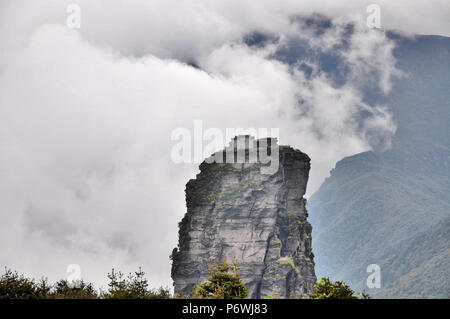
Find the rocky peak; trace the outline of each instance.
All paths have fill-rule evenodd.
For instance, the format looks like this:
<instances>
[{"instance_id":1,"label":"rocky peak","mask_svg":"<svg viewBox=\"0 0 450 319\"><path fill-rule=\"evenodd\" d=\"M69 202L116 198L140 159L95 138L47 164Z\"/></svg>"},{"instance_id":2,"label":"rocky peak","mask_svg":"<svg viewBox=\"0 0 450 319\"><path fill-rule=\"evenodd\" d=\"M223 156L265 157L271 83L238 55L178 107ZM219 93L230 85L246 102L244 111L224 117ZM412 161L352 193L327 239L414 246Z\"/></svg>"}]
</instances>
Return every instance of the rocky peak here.
<instances>
[{"instance_id":1,"label":"rocky peak","mask_svg":"<svg viewBox=\"0 0 450 319\"><path fill-rule=\"evenodd\" d=\"M305 154L288 146L278 146L276 138L268 138L255 140L250 136L241 136L233 139L231 144L224 150L213 155L222 154L225 161L217 163L208 159L200 165L200 173L186 184L186 196L187 212L179 225L179 242L172 254L172 277L174 281L175 292L189 297L194 286L205 281L209 275L209 266L220 261L224 258L231 259L236 258L241 269L241 276L250 293L249 298L260 298L276 294L279 298L300 297L306 293L311 292L316 281L311 243L311 226L308 222L304 199L310 166L310 158ZM277 161L276 171L269 173L263 169L273 165ZM251 161L255 152L257 160ZM244 152L244 156L240 156L240 150ZM231 153L233 161L229 162Z\"/></svg>"}]
</instances>

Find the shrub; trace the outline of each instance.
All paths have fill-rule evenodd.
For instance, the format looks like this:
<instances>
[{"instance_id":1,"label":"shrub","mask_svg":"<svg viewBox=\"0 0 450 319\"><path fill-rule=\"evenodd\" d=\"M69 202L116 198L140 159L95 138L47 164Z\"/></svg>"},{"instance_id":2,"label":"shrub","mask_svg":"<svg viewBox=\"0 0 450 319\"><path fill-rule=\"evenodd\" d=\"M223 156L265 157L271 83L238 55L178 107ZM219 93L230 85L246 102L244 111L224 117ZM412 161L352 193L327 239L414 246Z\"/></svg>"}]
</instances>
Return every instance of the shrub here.
<instances>
[{"instance_id":1,"label":"shrub","mask_svg":"<svg viewBox=\"0 0 450 319\"><path fill-rule=\"evenodd\" d=\"M171 298L170 288L161 287L156 290L148 289L148 280L144 277L145 273L141 269L125 278L121 272L112 271L108 276L110 280L109 289L106 293L98 293L92 284L80 280L72 283L66 280L61 280L52 285L49 284L47 279L43 278L38 282L19 274L15 271L5 268L5 272L0 277L0 299L89 299L108 298L115 299L119 298L124 299L167 299Z\"/></svg>"},{"instance_id":2,"label":"shrub","mask_svg":"<svg viewBox=\"0 0 450 319\"><path fill-rule=\"evenodd\" d=\"M327 277L323 277L315 286L315 290L313 293L309 294L310 298L315 299L359 299L358 296L361 296L362 299L368 299L371 297L364 293L354 292L349 286L344 283L340 281L333 282Z\"/></svg>"},{"instance_id":3,"label":"shrub","mask_svg":"<svg viewBox=\"0 0 450 319\"><path fill-rule=\"evenodd\" d=\"M228 263L226 259L221 262L210 267L211 272L207 282L201 284L195 287L193 291L194 298L205 299L243 299L248 296L248 291L239 275L239 268L235 259L233 260L232 264Z\"/></svg>"},{"instance_id":4,"label":"shrub","mask_svg":"<svg viewBox=\"0 0 450 319\"><path fill-rule=\"evenodd\" d=\"M36 283L33 279L29 279L23 276L24 275L19 275L17 271L12 271L11 269L5 268L5 272L0 277L0 299L34 299L41 298L45 297L49 290L50 289L45 279L42 279L40 283Z\"/></svg>"},{"instance_id":5,"label":"shrub","mask_svg":"<svg viewBox=\"0 0 450 319\"><path fill-rule=\"evenodd\" d=\"M92 283L86 283L81 280L71 283L66 280L61 280L56 282L49 293L47 294L46 298L59 299L95 299L99 297Z\"/></svg>"},{"instance_id":6,"label":"shrub","mask_svg":"<svg viewBox=\"0 0 450 319\"><path fill-rule=\"evenodd\" d=\"M148 281L145 277L145 274L140 267L139 270L133 274L131 272L126 278L121 271L116 272L113 268L111 273L108 273L108 277L110 281L108 285L110 290L103 294L103 297L109 299L167 299L171 298L170 289L161 287L156 291L148 288Z\"/></svg>"}]
</instances>

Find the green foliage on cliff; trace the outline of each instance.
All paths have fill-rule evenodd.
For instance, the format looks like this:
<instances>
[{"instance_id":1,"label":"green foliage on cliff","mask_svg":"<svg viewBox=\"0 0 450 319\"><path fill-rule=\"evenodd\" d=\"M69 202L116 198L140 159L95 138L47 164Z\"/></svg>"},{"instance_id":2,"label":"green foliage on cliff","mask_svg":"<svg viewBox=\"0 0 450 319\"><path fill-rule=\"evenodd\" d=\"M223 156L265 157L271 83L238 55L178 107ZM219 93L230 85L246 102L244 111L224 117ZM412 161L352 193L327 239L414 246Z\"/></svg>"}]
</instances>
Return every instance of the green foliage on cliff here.
<instances>
[{"instance_id":1,"label":"green foliage on cliff","mask_svg":"<svg viewBox=\"0 0 450 319\"><path fill-rule=\"evenodd\" d=\"M84 281L80 280L72 284L66 280L60 280L51 287L49 285L49 291L44 297L48 299L52 298L53 299L95 299L99 298L99 294L95 289L92 283L85 283Z\"/></svg>"},{"instance_id":2,"label":"green foliage on cliff","mask_svg":"<svg viewBox=\"0 0 450 319\"><path fill-rule=\"evenodd\" d=\"M47 279L43 278L38 282L34 280L18 274L19 273L6 268L5 271L0 277L0 299L89 299L98 298L99 294L95 290L92 284L80 280L71 285L67 280L61 280L52 285L49 284Z\"/></svg>"},{"instance_id":3,"label":"green foliage on cliff","mask_svg":"<svg viewBox=\"0 0 450 319\"><path fill-rule=\"evenodd\" d=\"M295 264L294 260L291 258L285 258L287 259L282 259L278 260L278 263L282 265L286 265L285 264L289 265L295 270L297 274L300 274L300 270Z\"/></svg>"},{"instance_id":4,"label":"green foliage on cliff","mask_svg":"<svg viewBox=\"0 0 450 319\"><path fill-rule=\"evenodd\" d=\"M205 299L243 299L248 295L248 291L239 275L239 268L236 260L233 260L232 264L228 263L226 259L221 262L221 263L211 266L211 273L208 281L199 285L194 288L193 293L194 298Z\"/></svg>"},{"instance_id":5,"label":"green foliage on cliff","mask_svg":"<svg viewBox=\"0 0 450 319\"><path fill-rule=\"evenodd\" d=\"M45 296L49 293L49 289L46 280L44 279L37 283L35 280L27 278L22 275L20 275L15 271L9 269L5 269L5 271L0 277L0 299L34 299L41 298Z\"/></svg>"}]
</instances>

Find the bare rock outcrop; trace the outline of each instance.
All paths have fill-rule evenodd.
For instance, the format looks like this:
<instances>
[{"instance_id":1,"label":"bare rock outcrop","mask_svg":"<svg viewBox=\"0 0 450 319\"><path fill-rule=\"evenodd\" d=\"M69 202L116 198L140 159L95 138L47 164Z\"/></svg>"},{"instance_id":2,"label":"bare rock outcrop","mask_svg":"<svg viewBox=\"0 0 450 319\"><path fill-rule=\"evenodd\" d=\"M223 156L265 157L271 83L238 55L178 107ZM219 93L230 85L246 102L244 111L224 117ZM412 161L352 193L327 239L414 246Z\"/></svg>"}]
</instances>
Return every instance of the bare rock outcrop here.
<instances>
[{"instance_id":1,"label":"bare rock outcrop","mask_svg":"<svg viewBox=\"0 0 450 319\"><path fill-rule=\"evenodd\" d=\"M176 294L191 295L194 286L205 281L209 275L209 266L220 261L225 257L229 260L236 258L241 269L241 276L250 293L249 298L261 298L276 294L278 298L300 297L312 291L316 280L311 242L312 227L307 220L306 201L303 197L306 189L310 167L310 158L305 154L288 146L278 146L275 138L255 141L250 137L246 136L245 162L241 163L211 163L203 162L200 166L200 173L186 184L187 213L179 224L179 243L172 253L172 275ZM277 147L280 162L274 174L262 174L261 168L268 165L260 162L249 163L249 151L268 151L268 145ZM238 150L235 137L234 152Z\"/></svg>"}]
</instances>

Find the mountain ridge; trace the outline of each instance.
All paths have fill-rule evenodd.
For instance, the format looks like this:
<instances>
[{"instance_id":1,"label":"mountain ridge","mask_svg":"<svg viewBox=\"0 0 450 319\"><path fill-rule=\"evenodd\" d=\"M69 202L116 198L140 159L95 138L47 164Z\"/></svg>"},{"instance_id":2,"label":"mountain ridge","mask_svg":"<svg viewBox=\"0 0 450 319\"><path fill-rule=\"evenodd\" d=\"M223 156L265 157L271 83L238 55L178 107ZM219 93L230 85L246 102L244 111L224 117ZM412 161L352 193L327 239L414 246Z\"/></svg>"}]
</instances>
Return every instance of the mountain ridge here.
<instances>
[{"instance_id":1,"label":"mountain ridge","mask_svg":"<svg viewBox=\"0 0 450 319\"><path fill-rule=\"evenodd\" d=\"M395 41L397 46L394 51L400 69L406 76L395 81L391 92L383 102L390 106L398 127L392 142L392 148L384 153L370 151L347 157L338 162L317 192L313 194L308 202L308 208L313 229L313 250L316 256L316 271L319 276L327 276L348 282L357 289L366 290L366 266L373 263L381 265L381 277L386 279L380 290L372 289L368 291L376 297L417 298L433 297L448 298L448 276L443 278L443 283L436 286L435 279L427 282L426 278L442 278L442 274L448 273L446 266L449 262L448 250L435 251L432 247L448 243L450 232L440 232L441 236L431 236L426 246L420 246L420 236L431 234L448 218L450 210L450 136L448 129L450 88L450 38L438 36L419 36L407 38L392 33L390 37ZM420 254L421 260L414 260L411 254L401 253L407 251L414 251L414 247L429 250L432 254ZM431 293L420 293L417 288ZM419 287L415 281L422 282ZM403 264L402 270L396 269Z\"/></svg>"}]
</instances>

